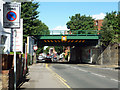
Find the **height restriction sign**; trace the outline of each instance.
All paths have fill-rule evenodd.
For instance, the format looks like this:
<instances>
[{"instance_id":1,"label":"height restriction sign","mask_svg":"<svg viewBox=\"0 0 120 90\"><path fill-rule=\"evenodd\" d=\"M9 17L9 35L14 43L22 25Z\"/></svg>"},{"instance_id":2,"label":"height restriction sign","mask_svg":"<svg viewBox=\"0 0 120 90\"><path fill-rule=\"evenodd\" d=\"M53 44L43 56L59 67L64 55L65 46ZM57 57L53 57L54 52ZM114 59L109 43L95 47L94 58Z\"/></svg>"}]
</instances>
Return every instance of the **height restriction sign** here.
<instances>
[{"instance_id":1,"label":"height restriction sign","mask_svg":"<svg viewBox=\"0 0 120 90\"><path fill-rule=\"evenodd\" d=\"M18 3L6 3L5 5L4 3L3 10L4 10L3 17L4 15L3 20L3 24L4 28L20 28L20 5L22 4Z\"/></svg>"}]
</instances>

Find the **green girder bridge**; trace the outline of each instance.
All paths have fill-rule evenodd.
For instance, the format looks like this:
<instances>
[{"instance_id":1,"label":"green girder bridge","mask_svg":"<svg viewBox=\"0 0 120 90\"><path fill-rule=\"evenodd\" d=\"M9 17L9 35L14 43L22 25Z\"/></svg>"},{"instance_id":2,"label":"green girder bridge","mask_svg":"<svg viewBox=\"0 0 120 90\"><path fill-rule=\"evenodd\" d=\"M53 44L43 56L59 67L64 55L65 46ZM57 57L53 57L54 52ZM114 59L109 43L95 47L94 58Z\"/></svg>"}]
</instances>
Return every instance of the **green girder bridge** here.
<instances>
[{"instance_id":1,"label":"green girder bridge","mask_svg":"<svg viewBox=\"0 0 120 90\"><path fill-rule=\"evenodd\" d=\"M50 29L50 34L36 35L35 37L37 40L37 45L40 46L93 46L98 44L98 41L100 37L98 30L69 30L71 31L63 30L55 30L51 31Z\"/></svg>"}]
</instances>

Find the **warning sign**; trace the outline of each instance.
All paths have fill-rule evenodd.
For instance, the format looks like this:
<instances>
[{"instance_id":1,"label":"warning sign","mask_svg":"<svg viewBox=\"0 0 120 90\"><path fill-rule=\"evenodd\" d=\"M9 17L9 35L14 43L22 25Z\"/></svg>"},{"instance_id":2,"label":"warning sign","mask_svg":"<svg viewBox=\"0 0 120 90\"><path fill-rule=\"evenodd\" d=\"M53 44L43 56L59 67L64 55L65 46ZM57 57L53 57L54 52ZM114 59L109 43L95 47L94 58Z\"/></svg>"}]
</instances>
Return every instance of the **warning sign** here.
<instances>
[{"instance_id":1,"label":"warning sign","mask_svg":"<svg viewBox=\"0 0 120 90\"><path fill-rule=\"evenodd\" d=\"M67 36L62 36L61 41L67 41Z\"/></svg>"}]
</instances>

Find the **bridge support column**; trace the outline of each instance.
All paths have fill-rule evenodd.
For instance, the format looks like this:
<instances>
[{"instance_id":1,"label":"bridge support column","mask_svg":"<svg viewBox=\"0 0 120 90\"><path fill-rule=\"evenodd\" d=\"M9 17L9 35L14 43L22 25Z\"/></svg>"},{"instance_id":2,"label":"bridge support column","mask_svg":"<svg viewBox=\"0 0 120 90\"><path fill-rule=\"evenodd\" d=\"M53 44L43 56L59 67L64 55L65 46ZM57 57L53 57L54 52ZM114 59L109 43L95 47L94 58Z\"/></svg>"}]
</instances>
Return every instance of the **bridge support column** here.
<instances>
[{"instance_id":1,"label":"bridge support column","mask_svg":"<svg viewBox=\"0 0 120 90\"><path fill-rule=\"evenodd\" d=\"M81 55L82 55L81 47L77 47L73 46L70 51L70 62L77 63L81 63L82 61Z\"/></svg>"}]
</instances>

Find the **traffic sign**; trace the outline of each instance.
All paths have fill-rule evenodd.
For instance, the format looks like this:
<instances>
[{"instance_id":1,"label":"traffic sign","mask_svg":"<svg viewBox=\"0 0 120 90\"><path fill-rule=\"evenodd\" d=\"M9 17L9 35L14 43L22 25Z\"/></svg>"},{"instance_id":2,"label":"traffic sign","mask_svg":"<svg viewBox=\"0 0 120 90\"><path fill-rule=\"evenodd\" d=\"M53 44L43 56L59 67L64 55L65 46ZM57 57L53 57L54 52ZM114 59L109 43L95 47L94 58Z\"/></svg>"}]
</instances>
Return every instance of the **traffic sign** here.
<instances>
[{"instance_id":1,"label":"traffic sign","mask_svg":"<svg viewBox=\"0 0 120 90\"><path fill-rule=\"evenodd\" d=\"M17 17L17 14L13 11L9 11L7 14L6 18L10 21L15 21Z\"/></svg>"},{"instance_id":2,"label":"traffic sign","mask_svg":"<svg viewBox=\"0 0 120 90\"><path fill-rule=\"evenodd\" d=\"M17 3L12 2L10 3L5 3L3 6L4 13L3 14L3 24L4 28L20 28L20 10L21 4L16 2Z\"/></svg>"},{"instance_id":3,"label":"traffic sign","mask_svg":"<svg viewBox=\"0 0 120 90\"><path fill-rule=\"evenodd\" d=\"M38 48L39 47L35 46L32 48L36 51Z\"/></svg>"},{"instance_id":4,"label":"traffic sign","mask_svg":"<svg viewBox=\"0 0 120 90\"><path fill-rule=\"evenodd\" d=\"M67 36L62 36L61 41L67 41Z\"/></svg>"}]
</instances>

